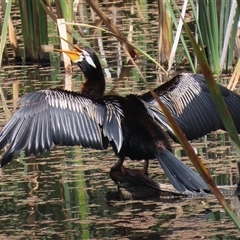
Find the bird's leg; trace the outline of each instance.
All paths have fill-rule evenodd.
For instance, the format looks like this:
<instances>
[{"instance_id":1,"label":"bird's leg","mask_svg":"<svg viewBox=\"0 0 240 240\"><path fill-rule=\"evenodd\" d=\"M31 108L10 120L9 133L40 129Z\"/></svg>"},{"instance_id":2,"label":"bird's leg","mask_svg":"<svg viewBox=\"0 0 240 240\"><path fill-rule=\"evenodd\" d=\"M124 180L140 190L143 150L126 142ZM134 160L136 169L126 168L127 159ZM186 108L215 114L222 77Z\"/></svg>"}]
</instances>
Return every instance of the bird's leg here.
<instances>
[{"instance_id":1,"label":"bird's leg","mask_svg":"<svg viewBox=\"0 0 240 240\"><path fill-rule=\"evenodd\" d=\"M125 159L126 158L119 157L118 161L111 167L110 174L111 179L118 185L118 189L119 187L118 183L119 183L117 175L118 170L119 171L124 174L125 174L126 170L124 166L123 167L123 163Z\"/></svg>"},{"instance_id":2,"label":"bird's leg","mask_svg":"<svg viewBox=\"0 0 240 240\"><path fill-rule=\"evenodd\" d=\"M135 179L140 177L141 178L145 176L146 174L148 177L148 172L149 160L147 159L145 159L143 168L141 169L135 169L125 168L123 165L125 158L123 158L119 157L119 160L111 167L110 174L111 179L116 183L118 192L120 190L120 186L119 184L124 182L133 181Z\"/></svg>"},{"instance_id":3,"label":"bird's leg","mask_svg":"<svg viewBox=\"0 0 240 240\"><path fill-rule=\"evenodd\" d=\"M142 169L134 169L124 168L124 173L122 170L122 174L123 173L126 175L134 177L142 177L146 175L148 176L148 172L149 160L147 159L144 160L144 165Z\"/></svg>"},{"instance_id":4,"label":"bird's leg","mask_svg":"<svg viewBox=\"0 0 240 240\"><path fill-rule=\"evenodd\" d=\"M144 161L144 165L142 171L142 176L147 175L148 177L148 171L149 163L149 159L145 159Z\"/></svg>"},{"instance_id":5,"label":"bird's leg","mask_svg":"<svg viewBox=\"0 0 240 240\"><path fill-rule=\"evenodd\" d=\"M119 159L111 168L111 170L116 171L118 170L121 171L123 166L124 169L123 163L125 159L126 158L123 158L119 157Z\"/></svg>"}]
</instances>

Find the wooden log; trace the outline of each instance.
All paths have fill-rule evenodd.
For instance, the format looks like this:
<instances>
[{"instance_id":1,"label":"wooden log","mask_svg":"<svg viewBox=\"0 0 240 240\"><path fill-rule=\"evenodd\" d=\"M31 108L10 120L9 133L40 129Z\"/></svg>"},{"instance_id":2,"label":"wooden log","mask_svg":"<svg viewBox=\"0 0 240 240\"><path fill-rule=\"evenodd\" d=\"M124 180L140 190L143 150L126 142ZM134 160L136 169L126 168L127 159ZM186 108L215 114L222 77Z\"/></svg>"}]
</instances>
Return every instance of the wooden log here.
<instances>
[{"instance_id":1,"label":"wooden log","mask_svg":"<svg viewBox=\"0 0 240 240\"><path fill-rule=\"evenodd\" d=\"M183 194L176 191L174 187L170 184L162 184L155 181L146 175L140 177L139 170L126 168L125 169L124 173L115 170L110 172L111 176L118 181L118 192L108 192L106 197L108 201L115 200L126 200L133 199L131 200L143 199L141 200L148 199L173 200L187 198L191 197L192 198L199 198L208 196L203 192L195 193L188 191ZM238 187L238 184L231 186L218 186L219 190L226 196L234 195Z\"/></svg>"}]
</instances>

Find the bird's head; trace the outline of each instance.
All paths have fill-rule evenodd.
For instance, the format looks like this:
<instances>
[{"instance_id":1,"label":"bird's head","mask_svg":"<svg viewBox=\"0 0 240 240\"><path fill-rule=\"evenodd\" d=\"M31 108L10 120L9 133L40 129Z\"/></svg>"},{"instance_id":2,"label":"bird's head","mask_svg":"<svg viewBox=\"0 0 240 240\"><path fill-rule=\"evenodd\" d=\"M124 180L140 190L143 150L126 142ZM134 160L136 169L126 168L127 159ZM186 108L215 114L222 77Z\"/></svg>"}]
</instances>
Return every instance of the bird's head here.
<instances>
[{"instance_id":1,"label":"bird's head","mask_svg":"<svg viewBox=\"0 0 240 240\"><path fill-rule=\"evenodd\" d=\"M90 47L84 46L83 47L83 48L74 47L76 51L71 51L55 49L55 51L62 52L68 55L68 56L72 61L72 62L76 64L80 67L84 74L85 75L87 75L92 71L96 73L97 72L102 71L102 68L99 60L96 54Z\"/></svg>"},{"instance_id":2,"label":"bird's head","mask_svg":"<svg viewBox=\"0 0 240 240\"><path fill-rule=\"evenodd\" d=\"M76 51L72 51L62 50L55 49L55 51L62 52L68 55L68 56L72 61L74 63L78 65L81 69L85 77L85 81L82 86L81 88L81 92L82 94L86 94L88 96L92 96L96 98L102 97L104 93L105 89L105 79L102 67L98 58L95 52L90 48L86 46L82 48L80 48L73 46Z\"/></svg>"}]
</instances>

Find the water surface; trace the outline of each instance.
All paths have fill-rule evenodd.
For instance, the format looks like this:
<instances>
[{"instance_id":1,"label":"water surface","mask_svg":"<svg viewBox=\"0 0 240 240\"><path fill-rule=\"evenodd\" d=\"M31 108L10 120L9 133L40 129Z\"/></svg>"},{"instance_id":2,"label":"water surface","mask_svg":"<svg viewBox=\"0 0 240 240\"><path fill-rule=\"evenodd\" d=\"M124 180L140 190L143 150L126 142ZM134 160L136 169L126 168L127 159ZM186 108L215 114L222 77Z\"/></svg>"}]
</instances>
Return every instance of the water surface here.
<instances>
[{"instance_id":1,"label":"water surface","mask_svg":"<svg viewBox=\"0 0 240 240\"><path fill-rule=\"evenodd\" d=\"M116 191L116 187L109 177L109 169L116 160L112 150L102 151L89 150L78 147L55 147L52 151L37 157L32 157L25 158L23 153L0 171L0 239L161 239L238 239L239 234L232 222L228 218L215 198L211 196L199 199L192 198L172 201L150 200L108 201L107 196L111 193ZM7 120L12 114L17 105L15 100L26 92L53 87L63 88L63 73L59 71L58 67L40 68L36 66L24 67L7 66L0 70L0 78L2 93L0 113L0 127L4 126ZM201 139L192 143L219 185L232 184L236 177L236 163L238 159L236 154L230 143L227 135L221 132L208 135L207 139ZM120 84L121 94L132 92L140 93L145 86L130 80L126 83ZM160 182L167 182L163 171L157 163L152 160L149 172L151 177ZM174 144L175 153L189 165L192 165L178 144ZM236 198L228 197L228 202L235 206ZM75 90L80 85L76 77ZM110 79L108 85L108 91L113 84ZM132 162L131 167L136 163ZM127 161L128 166L131 161Z\"/></svg>"}]
</instances>

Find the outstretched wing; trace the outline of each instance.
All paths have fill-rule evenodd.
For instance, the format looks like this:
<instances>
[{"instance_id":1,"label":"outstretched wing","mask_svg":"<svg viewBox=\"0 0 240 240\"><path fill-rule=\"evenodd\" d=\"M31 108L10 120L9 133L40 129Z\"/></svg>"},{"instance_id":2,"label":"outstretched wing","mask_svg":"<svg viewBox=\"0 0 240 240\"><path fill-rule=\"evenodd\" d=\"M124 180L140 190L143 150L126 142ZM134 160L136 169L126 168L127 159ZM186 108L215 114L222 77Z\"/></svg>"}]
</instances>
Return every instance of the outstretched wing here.
<instances>
[{"instance_id":1,"label":"outstretched wing","mask_svg":"<svg viewBox=\"0 0 240 240\"><path fill-rule=\"evenodd\" d=\"M199 74L183 74L175 77L154 90L162 101L164 102L186 136L190 140L200 137L212 131L219 129L224 129L223 125L208 89L203 75ZM238 130L240 133L240 110L240 96L234 93L223 86L219 85L219 87ZM159 107L156 101L149 92L139 97L143 100L147 102L155 107L159 109ZM164 118L160 110L158 116L162 116L160 120L155 117L157 121L162 122ZM157 116L157 113L154 114Z\"/></svg>"},{"instance_id":2,"label":"outstretched wing","mask_svg":"<svg viewBox=\"0 0 240 240\"><path fill-rule=\"evenodd\" d=\"M122 140L121 121L120 121L122 113L116 102L98 102L84 97L77 93L60 90L44 90L30 93L21 98L21 106L2 130L0 134L0 150L9 143L8 149L3 156L1 166L3 166L10 161L15 155L24 150L27 156L32 154L37 155L51 149L55 145L63 145L70 146L79 145L87 148L100 149L106 149L109 140L114 142L118 150L121 148Z\"/></svg>"}]
</instances>

